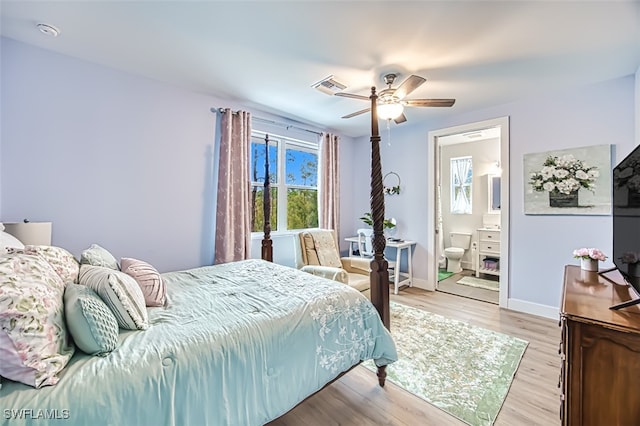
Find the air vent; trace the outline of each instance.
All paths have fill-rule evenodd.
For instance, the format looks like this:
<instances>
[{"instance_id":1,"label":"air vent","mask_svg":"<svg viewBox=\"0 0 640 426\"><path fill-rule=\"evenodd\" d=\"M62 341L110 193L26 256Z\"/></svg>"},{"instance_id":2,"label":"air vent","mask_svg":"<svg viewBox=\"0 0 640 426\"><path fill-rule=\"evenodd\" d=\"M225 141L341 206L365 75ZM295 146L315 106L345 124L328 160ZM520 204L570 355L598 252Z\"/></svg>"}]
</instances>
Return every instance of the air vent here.
<instances>
[{"instance_id":1,"label":"air vent","mask_svg":"<svg viewBox=\"0 0 640 426\"><path fill-rule=\"evenodd\" d=\"M326 94L330 95L334 95L334 94L343 90L347 88L347 86L337 81L332 74L324 79L312 85L312 87Z\"/></svg>"}]
</instances>

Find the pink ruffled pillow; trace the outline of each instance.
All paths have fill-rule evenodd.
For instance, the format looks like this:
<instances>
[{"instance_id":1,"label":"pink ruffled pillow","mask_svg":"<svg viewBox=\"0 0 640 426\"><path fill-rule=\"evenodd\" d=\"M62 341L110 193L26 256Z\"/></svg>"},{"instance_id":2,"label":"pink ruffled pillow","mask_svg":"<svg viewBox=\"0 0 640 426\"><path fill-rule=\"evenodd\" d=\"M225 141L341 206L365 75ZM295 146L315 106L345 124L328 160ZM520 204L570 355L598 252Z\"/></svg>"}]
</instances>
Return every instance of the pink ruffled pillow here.
<instances>
[{"instance_id":1,"label":"pink ruffled pillow","mask_svg":"<svg viewBox=\"0 0 640 426\"><path fill-rule=\"evenodd\" d=\"M166 286L164 281L159 272L150 264L141 260L130 258L121 258L121 270L135 279L142 291L145 300L146 306L153 307L163 306L166 301Z\"/></svg>"}]
</instances>

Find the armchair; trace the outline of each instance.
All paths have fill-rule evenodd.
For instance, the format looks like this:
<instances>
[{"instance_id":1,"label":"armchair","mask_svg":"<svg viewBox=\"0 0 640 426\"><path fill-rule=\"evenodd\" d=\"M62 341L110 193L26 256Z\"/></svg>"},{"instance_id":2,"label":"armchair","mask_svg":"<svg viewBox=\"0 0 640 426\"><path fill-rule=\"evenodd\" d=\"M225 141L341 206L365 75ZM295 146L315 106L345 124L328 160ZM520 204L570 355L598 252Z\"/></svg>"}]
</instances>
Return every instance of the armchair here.
<instances>
[{"instance_id":1,"label":"armchair","mask_svg":"<svg viewBox=\"0 0 640 426\"><path fill-rule=\"evenodd\" d=\"M335 231L326 229L303 231L299 234L301 253L301 270L312 274L317 275L347 284L369 297L370 291L370 259L350 257L340 257Z\"/></svg>"}]
</instances>

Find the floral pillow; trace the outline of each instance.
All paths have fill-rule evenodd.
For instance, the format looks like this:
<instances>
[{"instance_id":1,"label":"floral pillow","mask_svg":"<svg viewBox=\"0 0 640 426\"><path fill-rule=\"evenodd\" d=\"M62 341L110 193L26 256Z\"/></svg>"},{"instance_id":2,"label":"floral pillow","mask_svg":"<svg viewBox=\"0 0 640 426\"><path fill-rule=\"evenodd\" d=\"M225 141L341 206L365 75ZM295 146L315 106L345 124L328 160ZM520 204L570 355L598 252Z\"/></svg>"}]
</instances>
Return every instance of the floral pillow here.
<instances>
[{"instance_id":1,"label":"floral pillow","mask_svg":"<svg viewBox=\"0 0 640 426\"><path fill-rule=\"evenodd\" d=\"M58 375L64 368L75 351L69 339L64 318L63 296L65 284L48 262L41 257L22 253L13 253L0 257L0 336L0 375L11 380L18 381L37 388L47 385L55 385L59 379Z\"/></svg>"},{"instance_id":2,"label":"floral pillow","mask_svg":"<svg viewBox=\"0 0 640 426\"><path fill-rule=\"evenodd\" d=\"M134 278L140 287L144 296L146 306L155 307L164 305L166 301L166 285L160 273L150 264L141 260L130 258L121 258L121 265L122 271Z\"/></svg>"},{"instance_id":3,"label":"floral pillow","mask_svg":"<svg viewBox=\"0 0 640 426\"><path fill-rule=\"evenodd\" d=\"M21 249L9 249L9 252L18 253L23 253L31 255L37 255L42 257L49 263L62 279L65 284L70 282L77 283L80 264L74 256L64 248L54 246L36 245L28 245Z\"/></svg>"}]
</instances>

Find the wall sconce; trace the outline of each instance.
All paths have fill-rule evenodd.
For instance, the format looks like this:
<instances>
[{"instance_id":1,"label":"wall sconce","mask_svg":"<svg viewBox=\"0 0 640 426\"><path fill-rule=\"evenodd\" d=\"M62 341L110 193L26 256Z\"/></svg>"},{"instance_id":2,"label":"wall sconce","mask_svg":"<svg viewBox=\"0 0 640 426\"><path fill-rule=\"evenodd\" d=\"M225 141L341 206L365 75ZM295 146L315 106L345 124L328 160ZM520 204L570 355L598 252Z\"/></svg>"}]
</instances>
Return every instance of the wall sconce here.
<instances>
[{"instance_id":1,"label":"wall sconce","mask_svg":"<svg viewBox=\"0 0 640 426\"><path fill-rule=\"evenodd\" d=\"M44 245L51 246L52 222L30 222L26 221L19 223L4 223L5 231L18 239L25 245Z\"/></svg>"}]
</instances>

